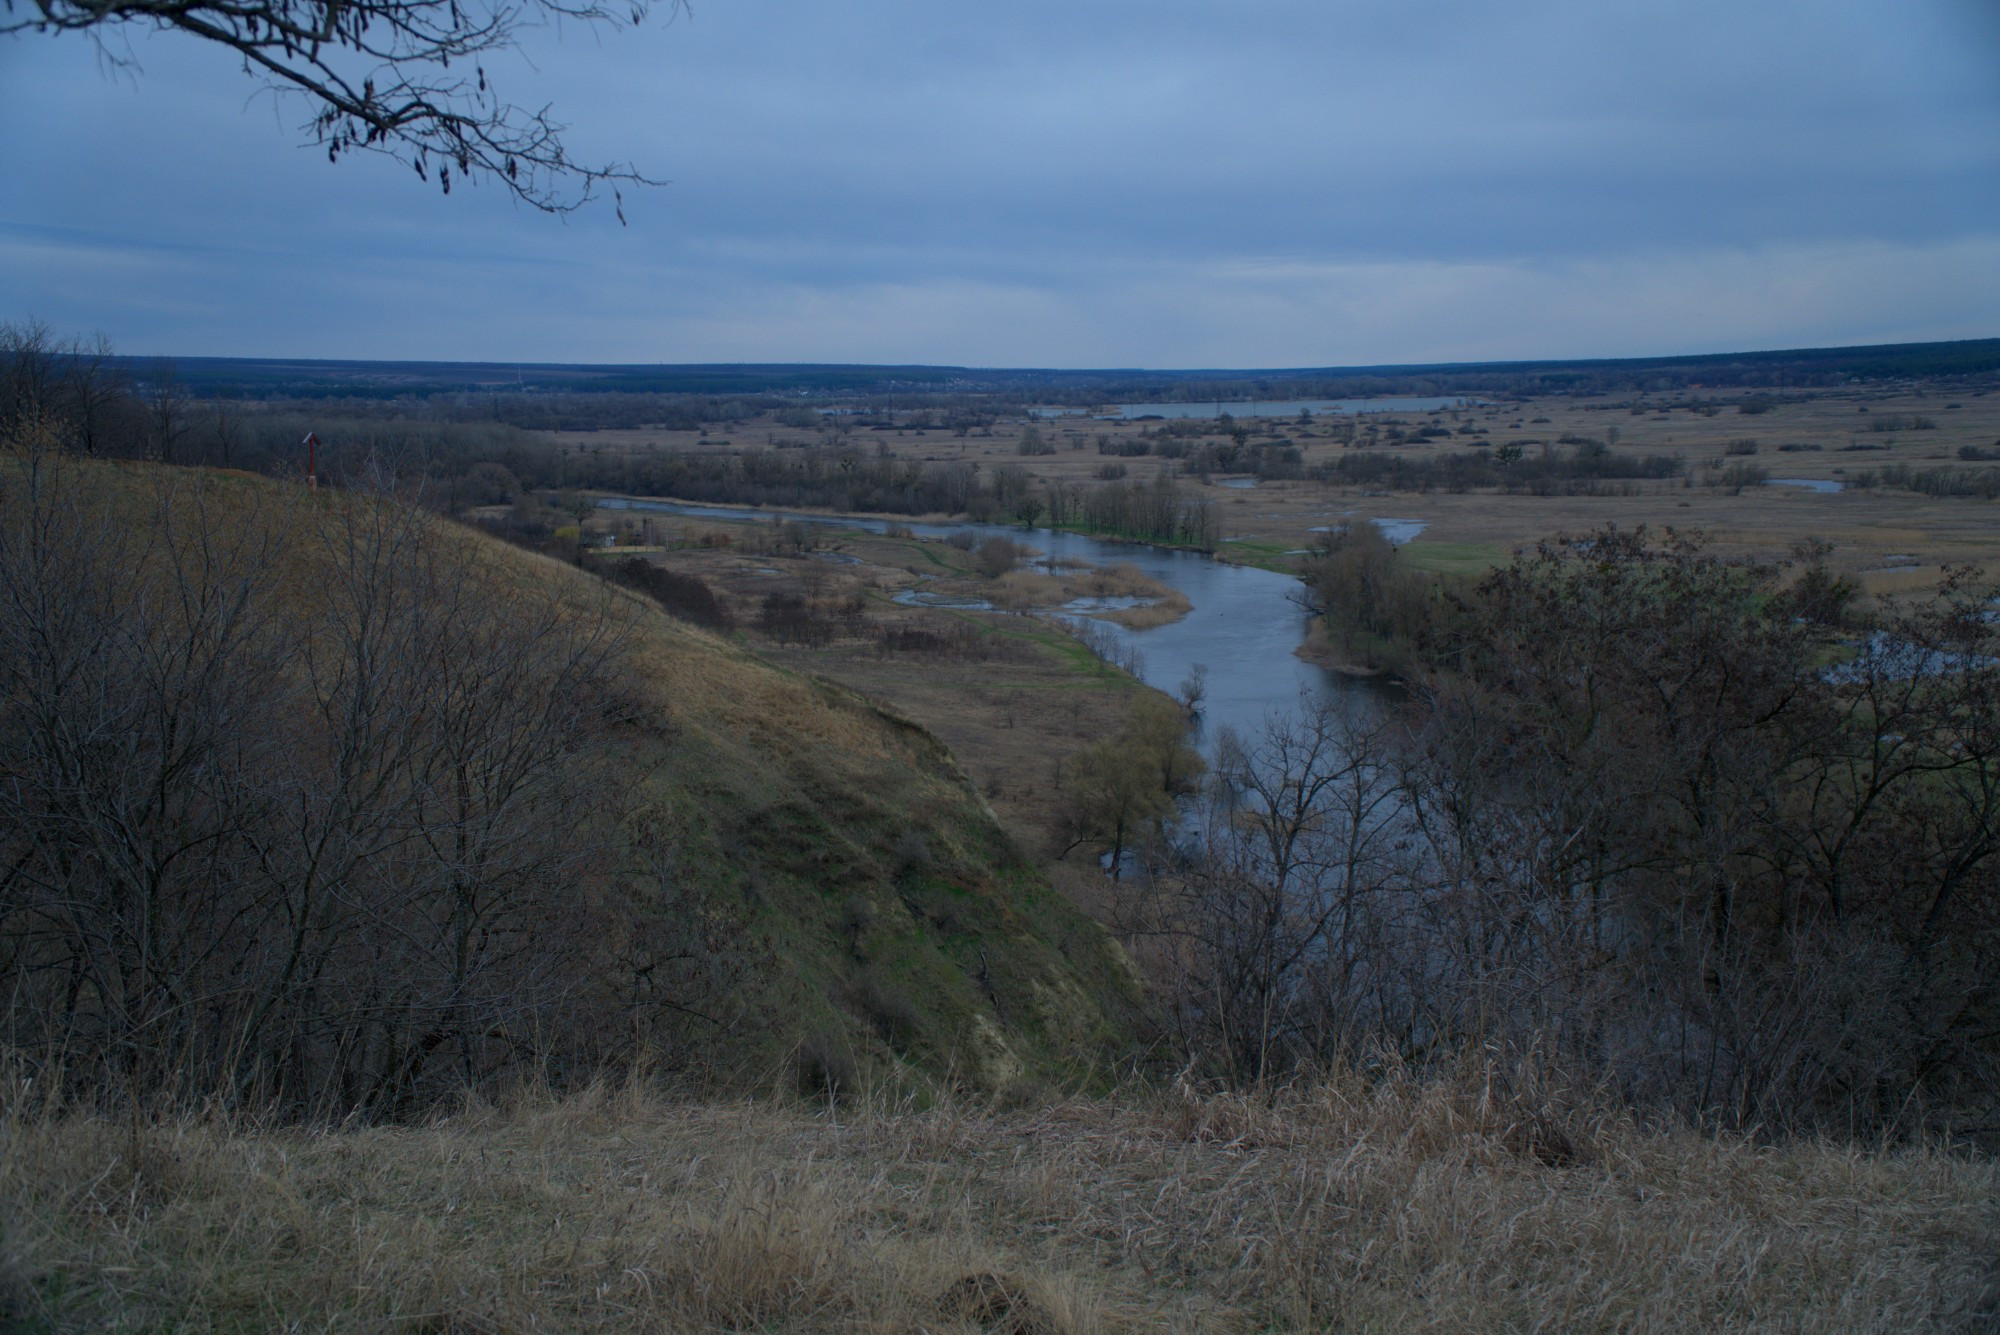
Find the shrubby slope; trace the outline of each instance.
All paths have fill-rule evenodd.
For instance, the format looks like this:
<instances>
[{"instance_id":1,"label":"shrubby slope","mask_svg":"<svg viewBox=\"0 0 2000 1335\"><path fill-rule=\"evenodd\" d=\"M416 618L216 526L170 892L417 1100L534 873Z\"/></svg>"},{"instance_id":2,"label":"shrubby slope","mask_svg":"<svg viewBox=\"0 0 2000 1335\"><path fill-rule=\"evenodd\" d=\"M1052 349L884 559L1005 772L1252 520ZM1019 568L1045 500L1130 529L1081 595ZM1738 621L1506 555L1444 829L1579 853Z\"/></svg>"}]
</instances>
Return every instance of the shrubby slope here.
<instances>
[{"instance_id":1,"label":"shrubby slope","mask_svg":"<svg viewBox=\"0 0 2000 1335\"><path fill-rule=\"evenodd\" d=\"M0 904L0 1019L13 1057L90 1097L212 1101L336 1115L402 1116L463 1085L496 1088L527 1074L560 1083L643 1061L755 1081L789 1070L814 1089L920 1068L985 1088L1092 1068L1130 985L1115 946L1053 893L1011 844L939 742L842 689L780 671L590 575L362 491L307 491L241 475L81 461L29 450L0 464L0 770L7 876Z\"/></svg>"}]
</instances>

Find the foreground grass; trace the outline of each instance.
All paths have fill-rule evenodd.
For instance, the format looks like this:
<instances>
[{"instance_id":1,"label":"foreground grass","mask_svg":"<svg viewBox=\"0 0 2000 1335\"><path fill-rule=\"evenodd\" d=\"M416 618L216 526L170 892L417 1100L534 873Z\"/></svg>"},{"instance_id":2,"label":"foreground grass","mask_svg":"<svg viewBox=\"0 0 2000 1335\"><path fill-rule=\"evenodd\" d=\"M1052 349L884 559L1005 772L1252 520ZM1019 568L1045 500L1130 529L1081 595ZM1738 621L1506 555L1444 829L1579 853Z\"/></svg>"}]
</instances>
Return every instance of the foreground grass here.
<instances>
[{"instance_id":1,"label":"foreground grass","mask_svg":"<svg viewBox=\"0 0 2000 1335\"><path fill-rule=\"evenodd\" d=\"M926 1111L810 1109L750 1102L682 1102L608 1091L465 1113L421 1128L235 1131L195 1121L150 1127L14 1112L0 1120L0 1202L10 1302L29 1329L264 1329L482 1331L581 1329L1099 1332L1126 1330L1990 1330L2000 1171L1934 1147L1875 1153L1807 1144L1767 1148L1680 1132L1651 1132L1546 1091L1508 1096L1491 1070L1446 1083L1344 1076L1261 1100L1181 1093L1003 1111L945 1104Z\"/></svg>"}]
</instances>

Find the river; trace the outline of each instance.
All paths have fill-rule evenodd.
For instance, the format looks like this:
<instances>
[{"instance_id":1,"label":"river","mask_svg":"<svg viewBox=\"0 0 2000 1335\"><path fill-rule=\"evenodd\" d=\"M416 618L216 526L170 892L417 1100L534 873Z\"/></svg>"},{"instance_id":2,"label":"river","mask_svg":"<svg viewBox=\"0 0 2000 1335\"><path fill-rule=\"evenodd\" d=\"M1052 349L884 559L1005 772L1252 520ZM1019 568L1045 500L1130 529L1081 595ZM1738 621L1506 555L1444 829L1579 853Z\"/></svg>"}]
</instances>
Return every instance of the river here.
<instances>
[{"instance_id":1,"label":"river","mask_svg":"<svg viewBox=\"0 0 2000 1335\"><path fill-rule=\"evenodd\" d=\"M1187 595L1193 610L1177 622L1140 631L1096 620L1124 648L1137 651L1137 675L1148 684L1172 695L1198 663L1207 668L1202 738L1209 743L1223 726L1248 737L1261 729L1269 712L1294 707L1302 696L1315 700L1331 696L1362 703L1395 689L1381 682L1355 680L1296 657L1308 616L1295 599L1302 589L1297 578L1247 566L1228 564L1197 553L1106 541L1063 531L998 525L909 523L904 526L920 536L943 537L962 532L1025 541L1059 564L1130 565ZM791 520L828 527L886 532L890 521L766 509L751 510L636 498L607 498L598 503L604 508L677 514L695 518Z\"/></svg>"}]
</instances>

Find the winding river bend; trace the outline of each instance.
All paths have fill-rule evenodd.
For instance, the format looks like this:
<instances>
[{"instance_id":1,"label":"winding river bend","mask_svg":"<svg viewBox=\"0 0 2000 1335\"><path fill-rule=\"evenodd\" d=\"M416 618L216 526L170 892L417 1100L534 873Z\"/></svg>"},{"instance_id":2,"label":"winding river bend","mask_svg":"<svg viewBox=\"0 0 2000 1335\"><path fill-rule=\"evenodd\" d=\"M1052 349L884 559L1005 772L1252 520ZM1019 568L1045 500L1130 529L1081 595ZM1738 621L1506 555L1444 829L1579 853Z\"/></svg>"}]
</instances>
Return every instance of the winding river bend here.
<instances>
[{"instance_id":1,"label":"winding river bend","mask_svg":"<svg viewBox=\"0 0 2000 1335\"><path fill-rule=\"evenodd\" d=\"M1248 737L1261 729L1269 711L1293 708L1301 698L1335 696L1358 704L1379 698L1389 687L1336 674L1294 655L1306 629L1307 615L1295 599L1301 587L1295 577L1227 563L1197 553L1107 541L1062 531L998 525L909 523L902 526L921 536L940 537L966 532L1025 541L1059 564L1131 565L1188 597L1193 610L1177 622L1140 631L1098 621L1125 648L1137 651L1137 674L1149 685L1172 694L1197 663L1207 667L1203 730L1209 739L1224 726ZM599 507L731 520L795 521L827 527L886 532L889 520L769 509L742 509L639 498L605 498Z\"/></svg>"}]
</instances>

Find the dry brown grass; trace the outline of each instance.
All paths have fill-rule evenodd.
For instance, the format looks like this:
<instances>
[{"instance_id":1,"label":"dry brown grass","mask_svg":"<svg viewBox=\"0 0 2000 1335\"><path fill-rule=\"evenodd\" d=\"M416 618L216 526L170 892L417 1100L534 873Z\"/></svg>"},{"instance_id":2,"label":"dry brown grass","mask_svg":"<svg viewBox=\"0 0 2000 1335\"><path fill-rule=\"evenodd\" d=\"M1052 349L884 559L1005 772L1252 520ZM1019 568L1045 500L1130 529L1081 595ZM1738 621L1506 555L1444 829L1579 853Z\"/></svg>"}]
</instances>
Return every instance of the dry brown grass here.
<instances>
[{"instance_id":1,"label":"dry brown grass","mask_svg":"<svg viewBox=\"0 0 2000 1335\"><path fill-rule=\"evenodd\" d=\"M923 587L1024 609L1053 606L1081 597L1151 597L1156 603L1105 615L1131 626L1160 625L1186 615L1187 597L1125 564L1068 571L1052 576L1029 567L992 580L972 577L964 554L940 542L920 543L849 534L835 540L833 550L853 563L776 558L727 549L682 549L664 555L661 564L706 580L743 626L754 626L760 599L767 593L796 593L829 608L863 598L869 623L953 634L977 626L988 638L989 658L882 652L876 640L842 622L826 645L785 646L755 633L745 636L765 659L797 671L751 689L736 681L691 685L692 690L724 695L704 707L728 713L731 699L748 699L739 724L754 731L798 713L794 704L771 695L810 690L810 677L837 682L919 724L945 744L1023 850L1042 852L1059 825L1063 802L1056 780L1065 757L1118 727L1132 679L1097 664L1056 627L1039 620L894 605L885 595L930 577Z\"/></svg>"},{"instance_id":2,"label":"dry brown grass","mask_svg":"<svg viewBox=\"0 0 2000 1335\"><path fill-rule=\"evenodd\" d=\"M1149 604L1097 614L1100 619L1115 622L1130 629L1142 630L1170 624L1184 617L1193 608L1190 600L1176 589Z\"/></svg>"},{"instance_id":3,"label":"dry brown grass","mask_svg":"<svg viewBox=\"0 0 2000 1335\"><path fill-rule=\"evenodd\" d=\"M841 1113L753 1103L677 1102L626 1090L471 1110L428 1127L327 1132L235 1130L183 1121L138 1132L102 1120L36 1117L18 1102L0 1124L0 1196L16 1309L54 1329L142 1328L499 1331L574 1329L1098 1332L1125 1330L1990 1330L2000 1171L1936 1145L1877 1153L1807 1143L1774 1148L1639 1127L1586 1098L1486 1066L1445 1081L1347 1073L1262 1098L1178 1093L1003 1111L961 1104Z\"/></svg>"},{"instance_id":4,"label":"dry brown grass","mask_svg":"<svg viewBox=\"0 0 2000 1335\"><path fill-rule=\"evenodd\" d=\"M1026 569L1012 571L990 582L964 584L963 592L988 599L996 607L1015 612L1057 607L1079 599L1129 598L1147 600L1138 606L1090 614L1137 629L1169 624L1186 615L1193 605L1184 594L1149 576L1127 563L1106 567L1090 567L1053 575Z\"/></svg>"},{"instance_id":5,"label":"dry brown grass","mask_svg":"<svg viewBox=\"0 0 2000 1335\"><path fill-rule=\"evenodd\" d=\"M1093 739L1114 732L1126 708L1130 679L1083 676L1073 661L1035 650L998 662L961 661L879 653L839 644L820 650L767 651L773 659L846 685L923 726L947 746L1018 844L1032 854L1044 852L1058 826L1064 800L1057 782L1062 762Z\"/></svg>"},{"instance_id":6,"label":"dry brown grass","mask_svg":"<svg viewBox=\"0 0 2000 1335\"><path fill-rule=\"evenodd\" d=\"M1997 464L1961 464L1955 452L1964 444L1990 449L2000 437L2000 395L1969 386L1868 386L1802 391L1701 390L1588 397L1553 396L1469 408L1455 415L1403 412L1373 415L1414 427L1430 421L1485 428L1491 446L1519 443L1532 452L1569 434L1605 440L1615 427L1619 454L1675 453L1686 461L1697 483L1685 488L1679 480L1640 483L1637 495L1553 497L1431 493L1374 495L1361 488L1331 489L1309 482L1265 483L1250 491L1206 489L1222 515L1225 533L1280 551L1308 545L1312 529L1343 512L1424 520L1426 542L1477 545L1489 561L1560 532L1585 533L1608 522L1702 528L1726 554L1782 559L1792 544L1811 535L1833 540L1839 573L1854 575L1880 563L1884 553L1913 553L1933 572L1941 562L2000 564L2000 529L1993 501L1945 500L1886 490L1828 495L1781 487L1746 487L1740 495L1700 484L1705 463L1727 457L1730 442L1752 437L1760 443L1753 461L1777 477L1831 480L1886 464L1994 468ZM956 439L943 432L884 433L875 439L902 459L1019 464L1038 477L1087 488L1105 459L1094 445L1100 435L1122 440L1161 424L1054 419L1037 424L1058 451L1048 456L1016 457L1017 423L999 423L990 435ZM1291 421L1249 422L1255 440L1269 427L1300 446L1308 469L1341 454L1330 418L1303 425ZM638 451L700 449L697 433L596 433L591 444ZM1470 448L1474 438L1454 436L1387 447L1412 460ZM800 434L757 423L735 431L738 446L765 445ZM1127 460L1134 477L1147 477L1170 462L1146 456ZM1931 420L1933 430L1876 431L1876 420L1911 422ZM1777 398L1785 401L1754 416L1737 412L1740 401ZM1247 559L1256 553L1223 548L1225 559ZM1698 401L1720 411L1690 411Z\"/></svg>"}]
</instances>

